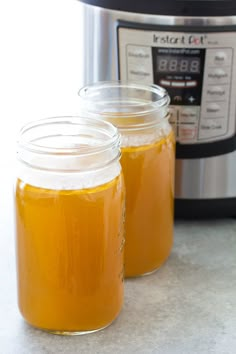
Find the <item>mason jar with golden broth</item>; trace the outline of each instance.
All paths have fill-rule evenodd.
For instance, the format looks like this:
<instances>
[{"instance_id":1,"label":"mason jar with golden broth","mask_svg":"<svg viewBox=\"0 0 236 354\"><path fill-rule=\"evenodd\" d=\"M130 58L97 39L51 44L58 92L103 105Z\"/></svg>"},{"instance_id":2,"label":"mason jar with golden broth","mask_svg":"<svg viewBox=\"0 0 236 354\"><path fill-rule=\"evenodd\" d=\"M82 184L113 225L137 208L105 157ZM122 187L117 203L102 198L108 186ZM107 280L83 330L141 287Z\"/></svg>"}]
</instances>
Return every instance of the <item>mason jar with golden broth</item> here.
<instances>
[{"instance_id":1,"label":"mason jar with golden broth","mask_svg":"<svg viewBox=\"0 0 236 354\"><path fill-rule=\"evenodd\" d=\"M163 264L170 254L173 242L173 218L175 143L174 134L168 121L169 115L168 111L169 97L165 90L155 85L148 86L134 83L112 82L103 82L82 88L79 93L83 108L88 115L101 118L111 122L118 127L122 137L122 153L121 162L125 180L126 190L125 255L125 277L130 277L147 274L153 272Z\"/></svg>"},{"instance_id":2,"label":"mason jar with golden broth","mask_svg":"<svg viewBox=\"0 0 236 354\"><path fill-rule=\"evenodd\" d=\"M107 326L119 315L123 301L123 254L124 186L120 163L119 135L116 128L106 122L87 118L61 117L37 121L27 125L21 130L18 143L18 173L15 193L18 296L19 309L26 321L35 327L59 334L78 334L92 332Z\"/></svg>"}]
</instances>

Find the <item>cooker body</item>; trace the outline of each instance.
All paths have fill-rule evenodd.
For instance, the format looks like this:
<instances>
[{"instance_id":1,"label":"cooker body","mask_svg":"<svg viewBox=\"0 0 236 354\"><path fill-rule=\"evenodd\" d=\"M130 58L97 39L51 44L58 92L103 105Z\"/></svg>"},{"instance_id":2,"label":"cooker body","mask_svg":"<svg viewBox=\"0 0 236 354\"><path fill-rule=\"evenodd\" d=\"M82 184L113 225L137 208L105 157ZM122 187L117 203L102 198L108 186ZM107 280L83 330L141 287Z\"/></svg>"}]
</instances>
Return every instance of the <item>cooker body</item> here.
<instances>
[{"instance_id":1,"label":"cooker body","mask_svg":"<svg viewBox=\"0 0 236 354\"><path fill-rule=\"evenodd\" d=\"M176 209L176 215L187 217L232 216L236 215L236 136L235 125L236 97L236 39L236 16L210 17L187 17L134 13L107 9L82 3L79 4L83 13L83 50L85 59L83 66L83 84L89 84L97 81L114 80L120 79L150 83L156 83L163 86L170 92L172 117L171 121L177 137L176 182L175 187ZM185 85L185 90L181 86Z\"/></svg>"}]
</instances>

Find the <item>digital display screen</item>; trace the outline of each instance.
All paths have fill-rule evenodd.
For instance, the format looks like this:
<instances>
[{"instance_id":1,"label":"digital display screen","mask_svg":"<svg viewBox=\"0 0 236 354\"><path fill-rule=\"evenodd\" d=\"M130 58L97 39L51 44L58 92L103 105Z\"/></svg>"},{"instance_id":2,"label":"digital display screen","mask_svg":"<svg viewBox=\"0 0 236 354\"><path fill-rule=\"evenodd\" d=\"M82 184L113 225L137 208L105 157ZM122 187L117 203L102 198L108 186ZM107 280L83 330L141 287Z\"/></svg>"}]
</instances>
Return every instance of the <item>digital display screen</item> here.
<instances>
[{"instance_id":1,"label":"digital display screen","mask_svg":"<svg viewBox=\"0 0 236 354\"><path fill-rule=\"evenodd\" d=\"M200 58L196 57L171 56L159 55L161 56L157 56L157 72L173 73L188 74L199 74L201 69L200 64Z\"/></svg>"}]
</instances>

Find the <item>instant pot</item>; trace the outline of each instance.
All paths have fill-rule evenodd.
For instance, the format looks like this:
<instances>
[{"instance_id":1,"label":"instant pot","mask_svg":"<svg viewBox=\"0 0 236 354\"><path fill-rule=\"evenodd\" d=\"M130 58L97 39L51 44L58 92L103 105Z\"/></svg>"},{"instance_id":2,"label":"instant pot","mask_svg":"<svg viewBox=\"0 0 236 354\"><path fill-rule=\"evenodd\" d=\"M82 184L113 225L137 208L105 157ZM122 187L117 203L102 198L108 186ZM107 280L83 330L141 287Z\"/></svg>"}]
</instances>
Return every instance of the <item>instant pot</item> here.
<instances>
[{"instance_id":1,"label":"instant pot","mask_svg":"<svg viewBox=\"0 0 236 354\"><path fill-rule=\"evenodd\" d=\"M184 0L147 0L143 1L125 0L81 0L80 4L84 23L83 27L84 75L84 84L107 80L127 80L149 84L154 83L167 89L171 98L171 123L175 132L177 142L176 159L176 184L175 188L176 206L176 216L187 217L236 216L236 56L236 0L230 1L214 0L208 1Z\"/></svg>"}]
</instances>

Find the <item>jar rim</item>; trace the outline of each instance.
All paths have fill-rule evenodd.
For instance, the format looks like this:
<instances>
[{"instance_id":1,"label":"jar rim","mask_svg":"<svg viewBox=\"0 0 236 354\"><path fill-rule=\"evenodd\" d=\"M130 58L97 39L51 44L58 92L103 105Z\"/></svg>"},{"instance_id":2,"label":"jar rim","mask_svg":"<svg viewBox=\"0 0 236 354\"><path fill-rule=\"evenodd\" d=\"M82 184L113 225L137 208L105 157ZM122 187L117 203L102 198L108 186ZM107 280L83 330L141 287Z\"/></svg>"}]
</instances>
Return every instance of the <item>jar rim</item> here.
<instances>
[{"instance_id":1,"label":"jar rim","mask_svg":"<svg viewBox=\"0 0 236 354\"><path fill-rule=\"evenodd\" d=\"M101 81L96 83L84 86L79 90L78 95L85 103L91 103L92 106L96 105L94 103L99 94L98 90L102 91L106 90L110 91L116 89L131 89L139 91L143 91L143 93L150 93L153 99L148 101L135 100L131 103L131 101L123 101L125 107L126 102L128 107L134 109L133 111L124 112L131 117L135 117L142 116L155 112L157 112L163 108L168 106L170 102L170 98L167 91L163 88L157 85L153 84L142 84L129 81ZM102 111L102 107L110 100L103 102L98 100L96 109L87 109L90 113L97 114L101 114L101 111L104 115L108 115L112 117L117 116L118 111L114 112L110 111L106 112ZM122 100L118 101L122 103Z\"/></svg>"},{"instance_id":2,"label":"jar rim","mask_svg":"<svg viewBox=\"0 0 236 354\"><path fill-rule=\"evenodd\" d=\"M101 152L105 151L115 146L119 148L120 142L120 135L117 128L109 122L98 119L79 116L57 116L36 120L28 123L23 126L19 132L17 142L18 147L32 153L52 155L50 156L57 155L67 156L69 155L86 157ZM80 127L86 129L87 133L93 133L95 137L97 132L103 134L103 138L97 145L83 146L79 145L73 146L47 146L46 144L42 145L36 141L39 139L32 140L30 137L33 132L41 127L58 126L66 125L73 129ZM59 135L65 137L69 134L63 133ZM71 135L73 136L79 135L75 133Z\"/></svg>"}]
</instances>

